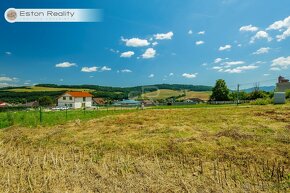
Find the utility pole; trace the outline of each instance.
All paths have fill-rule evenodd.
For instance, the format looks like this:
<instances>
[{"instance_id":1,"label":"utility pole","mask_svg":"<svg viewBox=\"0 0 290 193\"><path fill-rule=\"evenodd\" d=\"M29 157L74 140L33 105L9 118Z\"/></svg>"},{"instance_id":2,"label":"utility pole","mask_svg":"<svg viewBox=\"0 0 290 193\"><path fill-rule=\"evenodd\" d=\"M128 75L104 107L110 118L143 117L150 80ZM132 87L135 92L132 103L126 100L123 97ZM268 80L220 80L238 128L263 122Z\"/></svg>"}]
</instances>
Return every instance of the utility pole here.
<instances>
[{"instance_id":1,"label":"utility pole","mask_svg":"<svg viewBox=\"0 0 290 193\"><path fill-rule=\"evenodd\" d=\"M239 94L240 88L240 84L238 84L237 87L237 107L239 104Z\"/></svg>"}]
</instances>

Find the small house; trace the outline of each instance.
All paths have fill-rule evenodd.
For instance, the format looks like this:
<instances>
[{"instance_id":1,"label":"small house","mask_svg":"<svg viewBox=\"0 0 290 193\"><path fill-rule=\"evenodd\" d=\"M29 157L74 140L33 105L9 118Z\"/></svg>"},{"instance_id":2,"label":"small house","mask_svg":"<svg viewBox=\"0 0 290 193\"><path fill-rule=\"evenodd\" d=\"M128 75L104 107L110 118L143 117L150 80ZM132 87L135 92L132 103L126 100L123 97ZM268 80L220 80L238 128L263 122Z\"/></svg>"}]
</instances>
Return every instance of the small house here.
<instances>
[{"instance_id":1,"label":"small house","mask_svg":"<svg viewBox=\"0 0 290 193\"><path fill-rule=\"evenodd\" d=\"M88 108L92 107L92 101L93 103L92 97L93 97L89 92L75 91L70 91L65 93L58 98L58 106L61 107L69 107L75 109L84 108Z\"/></svg>"},{"instance_id":2,"label":"small house","mask_svg":"<svg viewBox=\"0 0 290 193\"><path fill-rule=\"evenodd\" d=\"M98 106L105 105L106 104L106 100L103 98L93 98L92 101L93 99L93 104L94 106Z\"/></svg>"}]
</instances>

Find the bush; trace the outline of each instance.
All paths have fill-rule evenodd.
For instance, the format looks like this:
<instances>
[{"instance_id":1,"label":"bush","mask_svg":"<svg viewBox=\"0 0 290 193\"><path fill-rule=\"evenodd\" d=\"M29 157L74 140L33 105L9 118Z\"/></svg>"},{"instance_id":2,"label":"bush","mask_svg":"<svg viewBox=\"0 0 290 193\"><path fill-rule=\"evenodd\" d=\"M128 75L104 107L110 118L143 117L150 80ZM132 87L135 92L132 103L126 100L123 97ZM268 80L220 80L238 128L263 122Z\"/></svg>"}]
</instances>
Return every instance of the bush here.
<instances>
[{"instance_id":1,"label":"bush","mask_svg":"<svg viewBox=\"0 0 290 193\"><path fill-rule=\"evenodd\" d=\"M254 101L250 102L250 105L264 105L273 104L273 100L269 98L264 98L266 99L258 99Z\"/></svg>"}]
</instances>

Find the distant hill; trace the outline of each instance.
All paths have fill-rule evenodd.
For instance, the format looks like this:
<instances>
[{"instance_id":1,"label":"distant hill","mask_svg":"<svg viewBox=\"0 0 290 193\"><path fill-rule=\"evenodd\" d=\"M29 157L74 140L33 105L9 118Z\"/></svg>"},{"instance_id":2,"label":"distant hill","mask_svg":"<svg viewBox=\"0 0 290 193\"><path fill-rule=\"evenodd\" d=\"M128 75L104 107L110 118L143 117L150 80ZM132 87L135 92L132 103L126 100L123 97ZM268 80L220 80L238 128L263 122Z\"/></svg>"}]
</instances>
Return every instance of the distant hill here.
<instances>
[{"instance_id":1,"label":"distant hill","mask_svg":"<svg viewBox=\"0 0 290 193\"><path fill-rule=\"evenodd\" d=\"M207 92L212 90L212 86L196 85L168 84L161 84L140 86L130 87L114 87L94 85L67 85L45 84L39 84L34 86L12 87L0 88L0 101L4 101L14 103L23 103L23 101L28 101L28 102L36 100L42 96L50 96L56 100L58 96L65 92L70 90L74 91L78 91L83 90L91 92L95 98L96 97L105 98L109 100L118 100L141 96L141 94L155 92L158 90L168 90L175 91L178 93L184 90L194 92ZM191 93L191 96L196 96L195 94ZM208 93L204 95L207 97Z\"/></svg>"},{"instance_id":2,"label":"distant hill","mask_svg":"<svg viewBox=\"0 0 290 193\"><path fill-rule=\"evenodd\" d=\"M260 90L268 92L274 91L276 87L274 86L262 86L264 87L259 87L259 91ZM249 93L255 90L257 88L254 87L252 88L245 89L242 91Z\"/></svg>"}]
</instances>

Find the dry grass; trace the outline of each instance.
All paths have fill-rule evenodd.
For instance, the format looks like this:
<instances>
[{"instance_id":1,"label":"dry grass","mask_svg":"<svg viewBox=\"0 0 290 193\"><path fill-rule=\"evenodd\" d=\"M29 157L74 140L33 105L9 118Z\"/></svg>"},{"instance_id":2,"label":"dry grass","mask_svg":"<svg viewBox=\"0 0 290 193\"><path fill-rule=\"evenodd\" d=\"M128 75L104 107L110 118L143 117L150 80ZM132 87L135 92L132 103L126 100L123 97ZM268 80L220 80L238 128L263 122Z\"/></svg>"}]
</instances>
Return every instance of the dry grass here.
<instances>
[{"instance_id":1,"label":"dry grass","mask_svg":"<svg viewBox=\"0 0 290 193\"><path fill-rule=\"evenodd\" d=\"M23 128L13 127L0 131L0 189L4 192L288 192L290 184L289 179L290 169L289 165L290 151L290 105L284 106L244 107L240 108L190 109L147 110L106 117L85 122L77 121L53 127Z\"/></svg>"}]
</instances>

